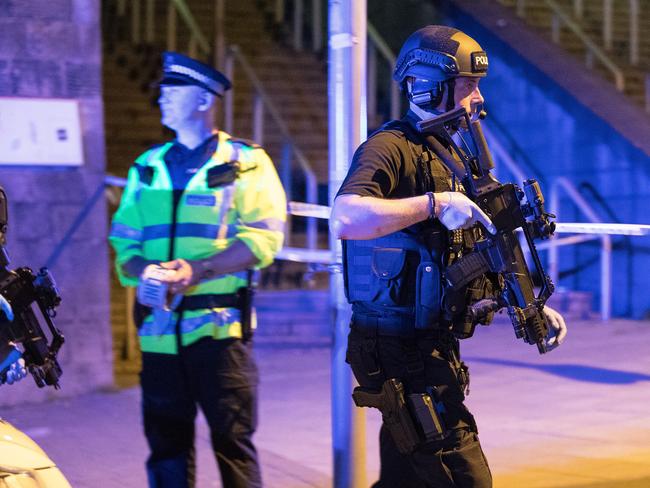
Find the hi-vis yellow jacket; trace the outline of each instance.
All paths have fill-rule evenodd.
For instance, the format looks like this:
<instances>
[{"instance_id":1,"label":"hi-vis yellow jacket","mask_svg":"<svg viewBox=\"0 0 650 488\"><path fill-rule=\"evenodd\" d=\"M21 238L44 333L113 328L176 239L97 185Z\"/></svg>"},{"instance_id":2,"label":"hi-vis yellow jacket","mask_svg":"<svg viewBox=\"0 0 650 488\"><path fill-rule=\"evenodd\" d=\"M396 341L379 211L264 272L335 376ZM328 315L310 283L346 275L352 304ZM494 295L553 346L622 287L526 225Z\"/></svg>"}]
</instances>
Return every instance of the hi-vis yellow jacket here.
<instances>
[{"instance_id":1,"label":"hi-vis yellow jacket","mask_svg":"<svg viewBox=\"0 0 650 488\"><path fill-rule=\"evenodd\" d=\"M179 258L194 260L208 258L227 248L237 239L245 243L259 260L258 268L268 266L282 246L286 216L286 196L272 162L264 150L256 146L234 142L228 134L219 131L217 149L209 161L201 167L188 183L175 208L172 183L163 156L171 148L172 142L150 149L141 155L129 172L127 184L119 207L113 218L109 239L116 252L116 268L121 283L126 286L137 286L139 278L126 275L121 266L137 255L149 260L166 261ZM220 339L241 336L240 312L232 307L183 311L180 326L182 345L188 345L205 336ZM142 352L177 354L176 331L178 314L150 314L145 320L139 332ZM187 291L185 296L233 293L247 283L246 270L202 281ZM239 171L235 182L209 187L209 169L234 161L239 161Z\"/></svg>"}]
</instances>

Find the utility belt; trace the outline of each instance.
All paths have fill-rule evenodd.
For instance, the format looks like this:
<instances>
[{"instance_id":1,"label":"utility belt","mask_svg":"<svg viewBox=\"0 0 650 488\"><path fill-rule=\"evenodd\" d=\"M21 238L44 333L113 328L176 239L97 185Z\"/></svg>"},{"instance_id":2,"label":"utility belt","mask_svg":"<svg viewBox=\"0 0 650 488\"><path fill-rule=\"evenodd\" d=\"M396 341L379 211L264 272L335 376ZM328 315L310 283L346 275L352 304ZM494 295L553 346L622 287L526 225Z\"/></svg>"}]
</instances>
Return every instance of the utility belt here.
<instances>
[{"instance_id":1,"label":"utility belt","mask_svg":"<svg viewBox=\"0 0 650 488\"><path fill-rule=\"evenodd\" d=\"M252 338L253 331L252 324L252 312L254 293L254 287L249 286L239 288L236 292L227 294L207 294L186 296L185 295L173 312L181 313L184 311L217 308L237 308L240 312L240 321L242 332L242 339L245 343ZM134 319L137 327L140 328L146 317L152 313L152 308L144 305L136 301L134 308Z\"/></svg>"},{"instance_id":2,"label":"utility belt","mask_svg":"<svg viewBox=\"0 0 650 488\"><path fill-rule=\"evenodd\" d=\"M436 339L446 343L454 341L454 335L449 329L449 324L441 318L439 322L426 329L416 328L414 316L404 315L387 315L368 313L358 313L354 312L352 316L351 323L351 328L360 332L367 336L390 336L410 338L419 338L424 337Z\"/></svg>"}]
</instances>

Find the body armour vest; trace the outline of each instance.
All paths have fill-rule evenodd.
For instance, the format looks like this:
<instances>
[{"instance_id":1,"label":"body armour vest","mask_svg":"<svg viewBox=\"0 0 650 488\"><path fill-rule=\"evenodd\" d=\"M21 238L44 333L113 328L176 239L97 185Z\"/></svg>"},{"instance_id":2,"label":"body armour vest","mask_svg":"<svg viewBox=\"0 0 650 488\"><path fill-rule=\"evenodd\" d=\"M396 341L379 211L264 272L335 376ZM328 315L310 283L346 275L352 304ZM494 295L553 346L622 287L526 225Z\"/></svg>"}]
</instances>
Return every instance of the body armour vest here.
<instances>
[{"instance_id":1,"label":"body armour vest","mask_svg":"<svg viewBox=\"0 0 650 488\"><path fill-rule=\"evenodd\" d=\"M395 334L408 333L414 329L434 329L441 325L443 291L442 278L442 255L447 247L448 231L437 221L425 221L402 230L382 237L368 240L343 240L343 266L346 297L351 304L354 317L360 319L371 316L376 318L378 332ZM388 122L380 131L392 131L404 145L404 159L400 164L416 166L417 181L412 196L421 195L428 191L438 192L452 190L451 173L435 154L425 148L406 120Z\"/></svg>"}]
</instances>

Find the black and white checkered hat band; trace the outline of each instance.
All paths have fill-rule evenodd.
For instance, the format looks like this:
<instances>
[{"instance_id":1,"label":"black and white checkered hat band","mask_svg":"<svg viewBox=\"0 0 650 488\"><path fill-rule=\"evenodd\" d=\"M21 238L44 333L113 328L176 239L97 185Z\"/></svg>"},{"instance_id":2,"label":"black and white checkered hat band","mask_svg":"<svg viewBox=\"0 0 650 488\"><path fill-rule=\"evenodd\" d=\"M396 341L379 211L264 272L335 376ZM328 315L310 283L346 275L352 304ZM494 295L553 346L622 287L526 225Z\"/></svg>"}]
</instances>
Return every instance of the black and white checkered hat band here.
<instances>
[{"instance_id":1,"label":"black and white checkered hat band","mask_svg":"<svg viewBox=\"0 0 650 488\"><path fill-rule=\"evenodd\" d=\"M203 84L219 95L223 95L225 91L224 86L213 79L206 76L193 69L183 65L174 64L165 66L165 71L181 74L189 77Z\"/></svg>"}]
</instances>

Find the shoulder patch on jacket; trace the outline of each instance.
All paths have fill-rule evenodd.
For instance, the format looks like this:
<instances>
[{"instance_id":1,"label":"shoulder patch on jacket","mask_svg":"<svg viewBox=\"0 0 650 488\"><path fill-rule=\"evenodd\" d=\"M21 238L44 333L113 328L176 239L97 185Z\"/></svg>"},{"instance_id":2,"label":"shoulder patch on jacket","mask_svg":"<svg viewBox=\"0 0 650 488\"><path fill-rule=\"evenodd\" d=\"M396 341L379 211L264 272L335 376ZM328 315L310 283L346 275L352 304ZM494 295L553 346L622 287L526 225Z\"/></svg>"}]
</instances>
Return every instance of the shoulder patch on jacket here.
<instances>
[{"instance_id":1,"label":"shoulder patch on jacket","mask_svg":"<svg viewBox=\"0 0 650 488\"><path fill-rule=\"evenodd\" d=\"M227 140L231 144L242 147L247 147L255 149L259 149L262 147L261 146L250 139L238 138L231 138Z\"/></svg>"}]
</instances>

